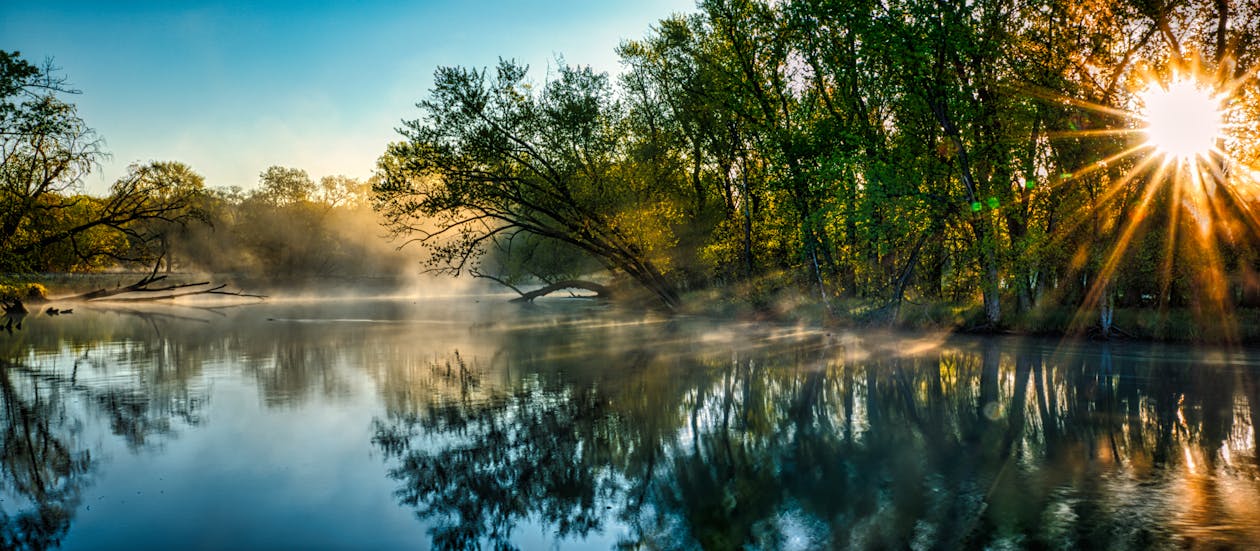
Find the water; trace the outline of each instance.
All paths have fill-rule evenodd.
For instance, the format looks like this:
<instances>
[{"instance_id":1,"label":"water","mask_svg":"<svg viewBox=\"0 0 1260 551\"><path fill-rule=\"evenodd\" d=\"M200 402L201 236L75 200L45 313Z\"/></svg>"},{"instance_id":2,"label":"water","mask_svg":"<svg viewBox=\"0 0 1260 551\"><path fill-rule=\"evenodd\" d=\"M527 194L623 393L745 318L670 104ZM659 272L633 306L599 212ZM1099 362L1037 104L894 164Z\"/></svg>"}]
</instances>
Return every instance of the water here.
<instances>
[{"instance_id":1,"label":"water","mask_svg":"<svg viewBox=\"0 0 1260 551\"><path fill-rule=\"evenodd\" d=\"M544 301L531 309L502 303L501 297L416 301L282 302L217 310L144 306L77 308L73 316L29 316L20 330L0 337L0 548L75 549L464 548L468 547L577 548L1094 548L1122 549L1247 547L1260 539L1260 488L1254 419L1260 414L1260 356L1253 351L1126 345L1066 345L1053 341L837 333L793 327L644 317L565 300Z\"/></svg>"}]
</instances>

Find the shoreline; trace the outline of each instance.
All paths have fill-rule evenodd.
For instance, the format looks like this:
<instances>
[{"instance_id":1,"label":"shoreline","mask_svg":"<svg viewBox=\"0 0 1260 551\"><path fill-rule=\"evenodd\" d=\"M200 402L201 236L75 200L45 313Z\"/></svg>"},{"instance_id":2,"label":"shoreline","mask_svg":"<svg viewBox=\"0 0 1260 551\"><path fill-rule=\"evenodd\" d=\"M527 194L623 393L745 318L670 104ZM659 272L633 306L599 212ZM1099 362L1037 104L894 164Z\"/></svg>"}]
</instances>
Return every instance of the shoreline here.
<instances>
[{"instance_id":1,"label":"shoreline","mask_svg":"<svg viewBox=\"0 0 1260 551\"><path fill-rule=\"evenodd\" d=\"M1097 334L1097 312L1066 306L1041 305L1028 312L1004 315L1005 323L997 328L984 328L976 321L984 319L981 304L903 302L895 318L874 303L855 299L834 299L826 306L819 299L784 290L769 299L741 295L728 289L711 288L692 291L683 296L683 306L674 314L695 315L716 319L786 323L803 323L820 328L891 329L902 331L941 331L963 335L995 335L1060 338L1098 342L1141 342L1222 345L1260 344L1260 307L1239 307L1229 312L1209 314L1191 307L1166 308L1116 307L1113 326L1118 331L1108 339ZM325 290L330 297L351 298L355 294L394 290L415 290L415 281L397 277L316 277L290 281L269 280L254 274L173 273L170 280L174 282L209 277L267 291L291 289L307 295ZM16 287L31 283L43 286L47 300L93 288L123 286L148 273L133 272L6 274L7 286ZM611 302L630 309L651 309L631 294L612 298Z\"/></svg>"}]
</instances>

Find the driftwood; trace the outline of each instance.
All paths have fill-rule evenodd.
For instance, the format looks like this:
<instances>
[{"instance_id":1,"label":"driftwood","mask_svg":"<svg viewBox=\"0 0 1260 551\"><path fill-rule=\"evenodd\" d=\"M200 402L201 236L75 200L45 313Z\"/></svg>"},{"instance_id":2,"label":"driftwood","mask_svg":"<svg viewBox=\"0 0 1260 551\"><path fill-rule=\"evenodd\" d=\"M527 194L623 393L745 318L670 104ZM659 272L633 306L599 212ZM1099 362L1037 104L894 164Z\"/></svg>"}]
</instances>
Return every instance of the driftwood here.
<instances>
[{"instance_id":1,"label":"driftwood","mask_svg":"<svg viewBox=\"0 0 1260 551\"><path fill-rule=\"evenodd\" d=\"M596 298L608 298L612 292L607 286L589 281L577 280L566 280L551 284L539 289L528 292L522 292L520 297L512 299L511 302L529 302L535 299L563 289L582 289L596 293Z\"/></svg>"},{"instance_id":2,"label":"driftwood","mask_svg":"<svg viewBox=\"0 0 1260 551\"><path fill-rule=\"evenodd\" d=\"M266 298L265 295L250 294L239 291L225 291L226 284L213 285L208 281L179 284L154 285L166 279L166 275L157 275L157 264L152 272L133 284L112 289L98 289L85 293L52 299L56 301L83 302L102 300L108 300L116 302L134 302L162 300L195 295L224 295L251 298ZM119 296L119 295L135 294L135 296Z\"/></svg>"}]
</instances>

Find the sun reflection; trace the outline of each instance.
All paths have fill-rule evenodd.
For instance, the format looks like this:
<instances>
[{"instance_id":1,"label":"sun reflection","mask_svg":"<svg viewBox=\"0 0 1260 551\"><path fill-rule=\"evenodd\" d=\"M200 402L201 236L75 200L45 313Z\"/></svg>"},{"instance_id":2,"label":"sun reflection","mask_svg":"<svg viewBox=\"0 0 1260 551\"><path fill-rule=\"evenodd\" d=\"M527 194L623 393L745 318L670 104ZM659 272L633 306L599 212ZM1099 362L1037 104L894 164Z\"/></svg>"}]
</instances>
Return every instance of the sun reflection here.
<instances>
[{"instance_id":1,"label":"sun reflection","mask_svg":"<svg viewBox=\"0 0 1260 551\"><path fill-rule=\"evenodd\" d=\"M1159 152L1177 159L1207 158L1223 133L1223 116L1220 99L1212 89L1190 78L1178 77L1166 85L1154 81L1139 96L1142 106L1142 115L1147 125L1144 129L1147 142Z\"/></svg>"}]
</instances>

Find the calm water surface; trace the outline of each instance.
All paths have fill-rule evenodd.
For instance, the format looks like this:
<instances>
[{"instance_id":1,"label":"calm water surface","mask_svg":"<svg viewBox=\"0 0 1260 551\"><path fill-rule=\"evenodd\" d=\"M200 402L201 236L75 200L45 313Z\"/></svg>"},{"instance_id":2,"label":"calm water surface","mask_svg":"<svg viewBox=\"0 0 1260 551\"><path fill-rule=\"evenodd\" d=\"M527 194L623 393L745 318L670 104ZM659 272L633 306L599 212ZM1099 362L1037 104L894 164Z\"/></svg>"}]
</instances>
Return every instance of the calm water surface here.
<instances>
[{"instance_id":1,"label":"calm water surface","mask_svg":"<svg viewBox=\"0 0 1260 551\"><path fill-rule=\"evenodd\" d=\"M1260 415L1260 355L1255 351L1124 345L1064 345L1051 341L834 333L785 326L728 324L692 319L646 319L569 301L545 301L531 308L470 299L272 303L214 311L180 307L78 308L72 316L29 316L20 330L0 336L0 549L455 548L512 546L523 548L1101 548L1114 549L1247 547L1260 541L1260 489L1254 420Z\"/></svg>"}]
</instances>

